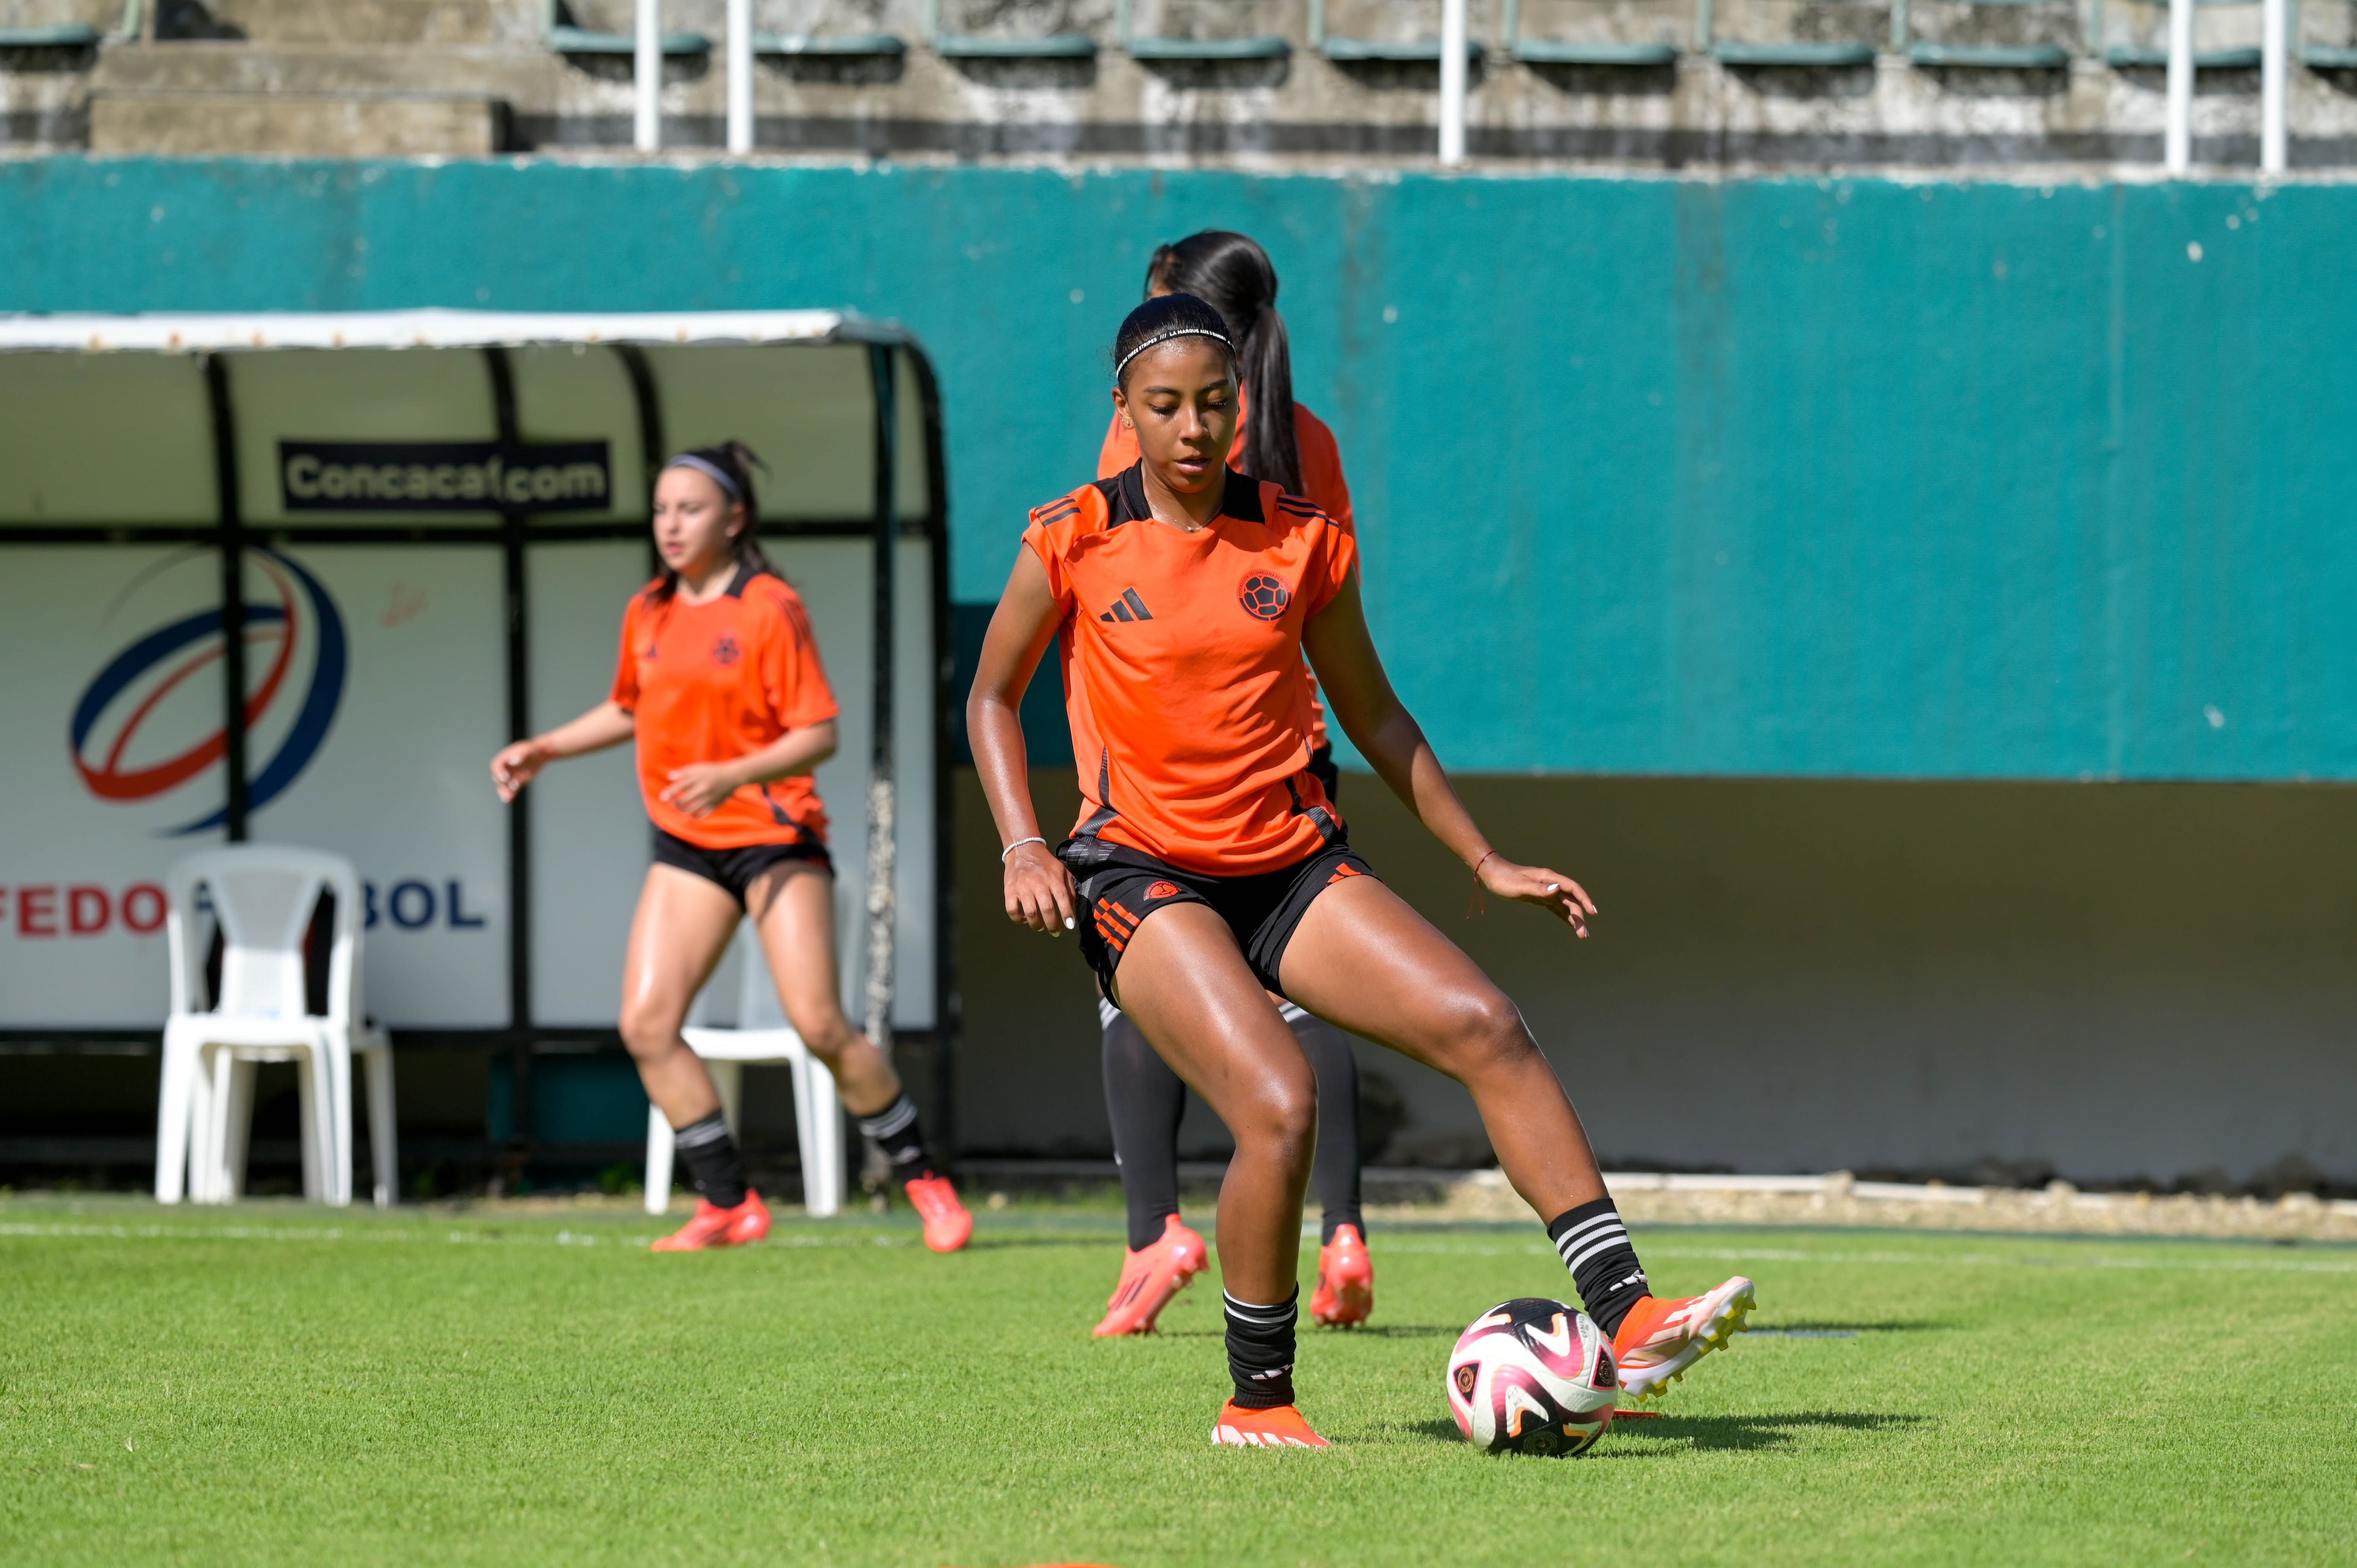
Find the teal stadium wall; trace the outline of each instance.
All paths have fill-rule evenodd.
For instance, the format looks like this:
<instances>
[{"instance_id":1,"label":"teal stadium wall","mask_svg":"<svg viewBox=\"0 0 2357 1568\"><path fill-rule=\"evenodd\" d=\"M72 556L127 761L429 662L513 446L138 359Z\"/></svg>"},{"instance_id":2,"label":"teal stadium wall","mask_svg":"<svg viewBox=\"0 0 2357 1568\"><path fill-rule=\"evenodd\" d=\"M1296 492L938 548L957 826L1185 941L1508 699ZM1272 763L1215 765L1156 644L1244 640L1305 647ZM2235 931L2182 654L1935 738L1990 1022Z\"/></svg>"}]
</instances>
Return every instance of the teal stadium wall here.
<instances>
[{"instance_id":1,"label":"teal stadium wall","mask_svg":"<svg viewBox=\"0 0 2357 1568\"><path fill-rule=\"evenodd\" d=\"M2344 332L2357 192L2335 187L1906 185L1857 181L1254 177L1155 172L187 162L68 158L0 165L0 307L26 310L850 307L911 326L940 367L948 414L957 600L994 598L1028 507L1090 477L1105 407L1104 349L1157 240L1216 224L1262 236L1280 263L1302 397L1338 428L1365 524L1371 610L1401 686L1456 767L1499 772L2049 779L2340 779L2357 772L2357 532L2347 526L2357 485L2357 363Z\"/></svg>"},{"instance_id":2,"label":"teal stadium wall","mask_svg":"<svg viewBox=\"0 0 2357 1568\"><path fill-rule=\"evenodd\" d=\"M2357 188L1308 176L1004 169L57 160L0 163L0 308L43 311L845 307L907 323L929 348L944 389L961 639L972 646L1031 506L1089 478L1105 415L1105 346L1157 241L1212 225L1265 241L1284 274L1300 395L1338 429L1359 501L1371 615L1400 686L1500 839L1593 872L1609 919L1577 951L1509 913L1458 923L1462 878L1361 779L1351 812L1362 847L1510 983L1582 1100L1607 1159L1738 1168L2056 1169L2078 1178L2253 1179L2269 1168L2357 1180L2352 797L2332 786L2357 777L2357 364L2346 329ZM969 1149L1102 1154L1090 1001L1068 952L1013 940L995 919L995 843L967 779L959 798L969 1036L960 1098ZM1408 1103L1394 1156L1464 1150L1475 1123L1459 1090L1372 1055ZM1058 758L1051 694L1038 693L1035 761Z\"/></svg>"}]
</instances>

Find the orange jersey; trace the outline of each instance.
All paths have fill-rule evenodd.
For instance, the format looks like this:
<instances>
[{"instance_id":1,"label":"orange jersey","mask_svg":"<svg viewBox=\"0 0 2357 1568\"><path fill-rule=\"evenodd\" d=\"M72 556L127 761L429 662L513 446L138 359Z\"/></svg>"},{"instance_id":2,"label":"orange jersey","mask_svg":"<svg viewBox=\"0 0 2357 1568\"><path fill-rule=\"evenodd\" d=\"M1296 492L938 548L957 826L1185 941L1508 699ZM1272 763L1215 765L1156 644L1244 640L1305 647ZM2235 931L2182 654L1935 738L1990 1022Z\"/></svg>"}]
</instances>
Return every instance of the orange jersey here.
<instances>
[{"instance_id":1,"label":"orange jersey","mask_svg":"<svg viewBox=\"0 0 2357 1568\"><path fill-rule=\"evenodd\" d=\"M659 799L673 769L695 763L726 762L762 749L788 732L833 719L838 713L804 606L793 588L775 575L746 565L721 596L700 606L654 598L652 583L630 601L611 701L634 714L640 780L647 811L655 827L702 848L723 849L825 837L826 815L813 778L804 774L740 789L705 816L693 817Z\"/></svg>"},{"instance_id":2,"label":"orange jersey","mask_svg":"<svg viewBox=\"0 0 2357 1568\"><path fill-rule=\"evenodd\" d=\"M1298 403L1294 405L1297 445L1301 472L1303 496L1347 531L1355 531L1351 502L1336 441L1329 426ZM1125 427L1118 413L1114 415L1102 447L1098 467L1100 479L1113 477L1140 460L1135 432ZM1311 742L1314 750L1329 745L1325 711L1318 697L1316 677L1304 664L1311 702ZM1241 433L1247 406L1246 391L1240 385L1237 403L1239 437L1229 460L1232 468L1243 472L1243 449Z\"/></svg>"},{"instance_id":3,"label":"orange jersey","mask_svg":"<svg viewBox=\"0 0 2357 1568\"><path fill-rule=\"evenodd\" d=\"M1356 565L1356 543L1349 527L1272 483L1232 475L1217 521L1193 534L1151 518L1136 466L1034 510L1024 541L1042 563L1059 608L1061 668L1083 801L1075 836L1095 835L1208 875L1246 875L1292 865L1340 835L1340 822L1318 780L1310 772L1310 695L1302 676L1302 628L1344 587Z\"/></svg>"}]
</instances>

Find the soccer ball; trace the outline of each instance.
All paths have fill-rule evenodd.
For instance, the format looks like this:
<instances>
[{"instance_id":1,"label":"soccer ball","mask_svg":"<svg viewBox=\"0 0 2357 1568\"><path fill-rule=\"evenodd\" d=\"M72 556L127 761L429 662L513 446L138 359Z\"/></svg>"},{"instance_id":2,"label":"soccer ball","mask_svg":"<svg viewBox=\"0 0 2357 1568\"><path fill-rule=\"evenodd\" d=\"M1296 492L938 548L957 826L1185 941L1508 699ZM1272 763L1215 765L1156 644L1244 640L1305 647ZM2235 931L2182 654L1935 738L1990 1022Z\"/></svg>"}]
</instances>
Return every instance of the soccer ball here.
<instances>
[{"instance_id":1,"label":"soccer ball","mask_svg":"<svg viewBox=\"0 0 2357 1568\"><path fill-rule=\"evenodd\" d=\"M1589 1317L1559 1300L1518 1297L1480 1315L1460 1337L1448 1361L1448 1397L1458 1425L1466 1437L1493 1454L1509 1452L1561 1456L1581 1454L1601 1438L1612 1422L1620 1387L1609 1341Z\"/></svg>"}]
</instances>

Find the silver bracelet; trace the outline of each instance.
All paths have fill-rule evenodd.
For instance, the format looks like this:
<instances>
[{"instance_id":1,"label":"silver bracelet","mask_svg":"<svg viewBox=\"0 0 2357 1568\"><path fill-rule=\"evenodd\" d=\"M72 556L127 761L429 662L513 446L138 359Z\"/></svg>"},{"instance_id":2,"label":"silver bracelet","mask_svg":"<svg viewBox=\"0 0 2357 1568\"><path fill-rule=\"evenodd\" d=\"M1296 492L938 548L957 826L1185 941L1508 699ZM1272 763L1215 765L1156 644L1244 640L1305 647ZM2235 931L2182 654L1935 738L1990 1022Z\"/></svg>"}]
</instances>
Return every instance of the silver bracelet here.
<instances>
[{"instance_id":1,"label":"silver bracelet","mask_svg":"<svg viewBox=\"0 0 2357 1568\"><path fill-rule=\"evenodd\" d=\"M1004 850L1001 857L1003 865L1015 850L1029 843L1040 843L1044 845L1046 842L1043 837L1034 836L1017 840Z\"/></svg>"}]
</instances>

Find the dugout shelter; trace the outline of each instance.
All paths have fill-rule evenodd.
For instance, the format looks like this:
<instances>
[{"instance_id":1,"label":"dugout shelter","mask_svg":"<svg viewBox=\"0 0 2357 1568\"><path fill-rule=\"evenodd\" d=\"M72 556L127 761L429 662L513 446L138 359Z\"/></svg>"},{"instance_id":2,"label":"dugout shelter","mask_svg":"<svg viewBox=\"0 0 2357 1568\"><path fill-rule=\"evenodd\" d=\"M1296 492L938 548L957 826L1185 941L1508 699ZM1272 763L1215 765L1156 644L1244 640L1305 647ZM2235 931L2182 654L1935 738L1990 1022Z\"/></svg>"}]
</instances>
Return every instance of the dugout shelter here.
<instances>
[{"instance_id":1,"label":"dugout shelter","mask_svg":"<svg viewBox=\"0 0 2357 1568\"><path fill-rule=\"evenodd\" d=\"M167 1004L161 885L167 866L190 849L227 841L317 844L351 856L365 880L365 1004L404 1052L481 1052L493 1059L483 1137L425 1141L425 1155L598 1163L637 1157L635 1142L580 1136L556 1107L566 1061L613 1046L621 952L649 846L629 747L554 768L508 808L487 779L493 751L598 702L612 681L624 601L653 571L648 510L653 472L670 452L738 437L759 453L762 542L806 599L841 709L841 749L817 774L831 819L845 1009L872 1021L888 1001L897 1039L925 1044L942 1113L956 1027L947 763L952 750L945 488L936 382L921 349L899 328L827 312L569 315L428 311L307 315L0 317L0 643L11 694L0 710L0 1052L139 1054L152 1048ZM0 1158L136 1162L138 1150L65 1147L0 1149ZM734 956L710 986L711 1023L728 1024L737 993Z\"/></svg>"}]
</instances>

